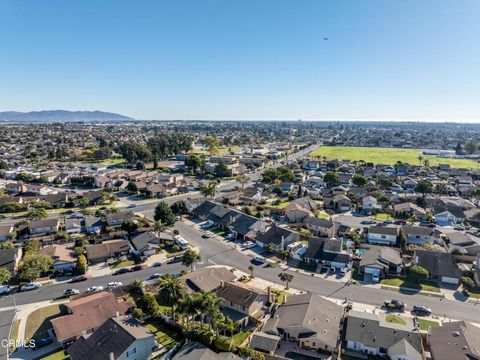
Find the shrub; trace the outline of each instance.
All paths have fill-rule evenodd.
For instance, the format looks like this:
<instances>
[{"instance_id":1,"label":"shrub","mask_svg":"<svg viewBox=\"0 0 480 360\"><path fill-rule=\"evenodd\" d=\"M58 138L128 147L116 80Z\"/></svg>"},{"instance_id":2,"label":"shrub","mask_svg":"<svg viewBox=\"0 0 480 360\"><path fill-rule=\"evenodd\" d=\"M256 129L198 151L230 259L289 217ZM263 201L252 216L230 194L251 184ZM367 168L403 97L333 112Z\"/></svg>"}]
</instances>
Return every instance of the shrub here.
<instances>
[{"instance_id":1,"label":"shrub","mask_svg":"<svg viewBox=\"0 0 480 360\"><path fill-rule=\"evenodd\" d=\"M420 266L415 265L410 268L409 275L413 278L419 280L425 279L427 278L429 274L427 270L424 268Z\"/></svg>"},{"instance_id":2,"label":"shrub","mask_svg":"<svg viewBox=\"0 0 480 360\"><path fill-rule=\"evenodd\" d=\"M465 289L469 290L475 287L475 284L473 280L469 277L465 277L467 276L461 278L461 283Z\"/></svg>"}]
</instances>

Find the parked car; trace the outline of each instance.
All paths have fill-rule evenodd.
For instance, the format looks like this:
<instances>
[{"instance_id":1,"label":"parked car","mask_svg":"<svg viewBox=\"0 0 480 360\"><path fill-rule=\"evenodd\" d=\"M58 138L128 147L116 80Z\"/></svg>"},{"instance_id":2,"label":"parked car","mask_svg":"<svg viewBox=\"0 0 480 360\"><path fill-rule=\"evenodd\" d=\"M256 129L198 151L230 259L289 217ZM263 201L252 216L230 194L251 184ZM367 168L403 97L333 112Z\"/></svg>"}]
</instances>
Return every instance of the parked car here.
<instances>
[{"instance_id":1,"label":"parked car","mask_svg":"<svg viewBox=\"0 0 480 360\"><path fill-rule=\"evenodd\" d=\"M118 275L122 274L127 273L130 271L128 268L122 268L117 270L112 274L114 275Z\"/></svg>"},{"instance_id":2,"label":"parked car","mask_svg":"<svg viewBox=\"0 0 480 360\"><path fill-rule=\"evenodd\" d=\"M375 221L371 220L365 220L361 221L361 224L364 225L370 225L375 224Z\"/></svg>"},{"instance_id":3,"label":"parked car","mask_svg":"<svg viewBox=\"0 0 480 360\"><path fill-rule=\"evenodd\" d=\"M93 287L89 287L86 291L88 293L92 293L99 292L104 290L104 287L102 286L91 286Z\"/></svg>"},{"instance_id":4,"label":"parked car","mask_svg":"<svg viewBox=\"0 0 480 360\"><path fill-rule=\"evenodd\" d=\"M344 276L348 273L349 269L345 267L346 268L342 268L340 271L341 275Z\"/></svg>"},{"instance_id":5,"label":"parked car","mask_svg":"<svg viewBox=\"0 0 480 360\"><path fill-rule=\"evenodd\" d=\"M10 293L10 287L7 285L0 285L0 295L6 295Z\"/></svg>"},{"instance_id":6,"label":"parked car","mask_svg":"<svg viewBox=\"0 0 480 360\"><path fill-rule=\"evenodd\" d=\"M412 314L416 315L417 316L430 316L431 314L431 309L421 305L414 305L412 309Z\"/></svg>"},{"instance_id":7,"label":"parked car","mask_svg":"<svg viewBox=\"0 0 480 360\"><path fill-rule=\"evenodd\" d=\"M201 237L205 239L211 238L210 237L210 235L208 234L203 234Z\"/></svg>"},{"instance_id":8,"label":"parked car","mask_svg":"<svg viewBox=\"0 0 480 360\"><path fill-rule=\"evenodd\" d=\"M152 267L160 267L162 265L161 262L154 262L152 265Z\"/></svg>"},{"instance_id":9,"label":"parked car","mask_svg":"<svg viewBox=\"0 0 480 360\"><path fill-rule=\"evenodd\" d=\"M259 264L263 264L264 263L266 259L260 256L255 256L253 259L254 262Z\"/></svg>"},{"instance_id":10,"label":"parked car","mask_svg":"<svg viewBox=\"0 0 480 360\"><path fill-rule=\"evenodd\" d=\"M139 264L138 265L134 265L131 269L130 271L134 272L137 271L143 270L144 266L143 268L143 265Z\"/></svg>"},{"instance_id":11,"label":"parked car","mask_svg":"<svg viewBox=\"0 0 480 360\"><path fill-rule=\"evenodd\" d=\"M128 208L136 208L137 205L135 204L131 204L126 207Z\"/></svg>"},{"instance_id":12,"label":"parked car","mask_svg":"<svg viewBox=\"0 0 480 360\"><path fill-rule=\"evenodd\" d=\"M252 242L247 242L241 246L244 247L242 248L248 249L252 248L256 246L256 243Z\"/></svg>"},{"instance_id":13,"label":"parked car","mask_svg":"<svg viewBox=\"0 0 480 360\"><path fill-rule=\"evenodd\" d=\"M46 346L52 343L53 341L53 339L51 338L44 338L36 340L35 340L33 348L33 350L36 350Z\"/></svg>"},{"instance_id":14,"label":"parked car","mask_svg":"<svg viewBox=\"0 0 480 360\"><path fill-rule=\"evenodd\" d=\"M20 291L26 291L35 290L41 287L41 284L37 282L31 282L31 283L21 286Z\"/></svg>"},{"instance_id":15,"label":"parked car","mask_svg":"<svg viewBox=\"0 0 480 360\"><path fill-rule=\"evenodd\" d=\"M149 280L152 280L160 278L164 275L160 273L155 273L153 274L149 277Z\"/></svg>"},{"instance_id":16,"label":"parked car","mask_svg":"<svg viewBox=\"0 0 480 360\"><path fill-rule=\"evenodd\" d=\"M371 276L372 282L377 283L378 283L380 279L379 280L379 275L375 273L374 272Z\"/></svg>"},{"instance_id":17,"label":"parked car","mask_svg":"<svg viewBox=\"0 0 480 360\"><path fill-rule=\"evenodd\" d=\"M328 273L333 274L336 272L336 268L334 267L330 267L328 271Z\"/></svg>"},{"instance_id":18,"label":"parked car","mask_svg":"<svg viewBox=\"0 0 480 360\"><path fill-rule=\"evenodd\" d=\"M179 262L182 262L183 258L183 255L180 255L176 256L172 258L167 261L167 264L171 264Z\"/></svg>"},{"instance_id":19,"label":"parked car","mask_svg":"<svg viewBox=\"0 0 480 360\"><path fill-rule=\"evenodd\" d=\"M180 215L178 215L175 217L176 221L180 221L182 219Z\"/></svg>"},{"instance_id":20,"label":"parked car","mask_svg":"<svg viewBox=\"0 0 480 360\"><path fill-rule=\"evenodd\" d=\"M117 288L124 285L123 284L122 282L114 281L115 282L110 282L107 284L107 288L114 289L112 288Z\"/></svg>"},{"instance_id":21,"label":"parked car","mask_svg":"<svg viewBox=\"0 0 480 360\"><path fill-rule=\"evenodd\" d=\"M68 297L79 294L81 292L77 289L65 289L64 292L64 297Z\"/></svg>"},{"instance_id":22,"label":"parked car","mask_svg":"<svg viewBox=\"0 0 480 360\"><path fill-rule=\"evenodd\" d=\"M88 280L88 277L85 275L79 275L81 276L77 276L73 278L68 282L72 283L75 283L84 281Z\"/></svg>"},{"instance_id":23,"label":"parked car","mask_svg":"<svg viewBox=\"0 0 480 360\"><path fill-rule=\"evenodd\" d=\"M405 310L406 304L401 301L396 299L391 299L393 300L385 300L384 303L384 307L388 309L394 310L403 311Z\"/></svg>"}]
</instances>

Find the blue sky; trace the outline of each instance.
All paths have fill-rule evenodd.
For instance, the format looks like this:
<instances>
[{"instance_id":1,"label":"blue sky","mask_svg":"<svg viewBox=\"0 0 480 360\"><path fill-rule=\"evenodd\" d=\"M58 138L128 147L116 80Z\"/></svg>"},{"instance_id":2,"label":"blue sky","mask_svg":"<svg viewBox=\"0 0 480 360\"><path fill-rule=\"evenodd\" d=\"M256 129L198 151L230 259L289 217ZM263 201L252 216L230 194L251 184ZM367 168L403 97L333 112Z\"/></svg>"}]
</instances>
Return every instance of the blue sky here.
<instances>
[{"instance_id":1,"label":"blue sky","mask_svg":"<svg viewBox=\"0 0 480 360\"><path fill-rule=\"evenodd\" d=\"M0 110L24 111L50 109L114 111L141 119L366 119L480 121L480 1L476 0L290 0L130 0L27 1L0 0Z\"/></svg>"}]
</instances>

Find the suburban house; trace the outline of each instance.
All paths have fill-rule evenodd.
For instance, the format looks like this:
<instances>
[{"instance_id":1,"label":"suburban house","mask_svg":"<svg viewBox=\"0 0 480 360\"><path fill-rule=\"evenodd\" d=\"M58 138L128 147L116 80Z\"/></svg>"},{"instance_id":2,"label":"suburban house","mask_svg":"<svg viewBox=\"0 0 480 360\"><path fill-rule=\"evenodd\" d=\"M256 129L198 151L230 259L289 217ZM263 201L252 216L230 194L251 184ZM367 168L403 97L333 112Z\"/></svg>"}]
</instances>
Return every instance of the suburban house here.
<instances>
[{"instance_id":1,"label":"suburban house","mask_svg":"<svg viewBox=\"0 0 480 360\"><path fill-rule=\"evenodd\" d=\"M102 222L101 218L96 217L92 216L86 216L83 222L83 229L85 233L89 235L94 234L100 234L102 230L103 226L103 222Z\"/></svg>"},{"instance_id":2,"label":"suburban house","mask_svg":"<svg viewBox=\"0 0 480 360\"><path fill-rule=\"evenodd\" d=\"M458 268L456 263L452 254L448 252L441 252L422 250L414 250L413 261L414 265L420 266L426 269L429 273L429 277L433 279L439 280L443 283L454 284L458 284L463 272Z\"/></svg>"},{"instance_id":3,"label":"suburban house","mask_svg":"<svg viewBox=\"0 0 480 360\"><path fill-rule=\"evenodd\" d=\"M278 308L270 319L268 319L262 331L269 334L281 337L283 340L295 342L299 347L324 353L332 354L339 344L339 334L343 316L343 308L336 304L317 295L309 293L289 296L286 301Z\"/></svg>"},{"instance_id":4,"label":"suburban house","mask_svg":"<svg viewBox=\"0 0 480 360\"><path fill-rule=\"evenodd\" d=\"M166 196L167 196L168 190L167 186L166 186L162 184L152 184L148 186L147 186L145 190L145 196L152 198L162 198Z\"/></svg>"},{"instance_id":5,"label":"suburban house","mask_svg":"<svg viewBox=\"0 0 480 360\"><path fill-rule=\"evenodd\" d=\"M89 245L86 246L86 255L89 263L93 263L104 262L111 258L116 258L120 256L128 254L131 248L130 243L126 240L108 240L110 241L105 241L99 244Z\"/></svg>"},{"instance_id":6,"label":"suburban house","mask_svg":"<svg viewBox=\"0 0 480 360\"><path fill-rule=\"evenodd\" d=\"M274 355L275 351L278 349L278 345L281 339L280 336L264 333L265 332L255 331L252 335L249 345L249 347L253 349L270 355Z\"/></svg>"},{"instance_id":7,"label":"suburban house","mask_svg":"<svg viewBox=\"0 0 480 360\"><path fill-rule=\"evenodd\" d=\"M53 261L53 266L55 271L58 272L70 271L74 269L76 265L76 259L73 253L73 249L70 249L63 245L52 245L41 248L39 251L40 254L48 255Z\"/></svg>"},{"instance_id":8,"label":"suburban house","mask_svg":"<svg viewBox=\"0 0 480 360\"><path fill-rule=\"evenodd\" d=\"M424 351L421 337L419 333L404 325L397 324L381 321L377 315L370 313L354 311L350 311L346 320L346 330L344 336L344 341L346 350L354 354L356 353L364 355L382 356L394 360L424 360Z\"/></svg>"},{"instance_id":9,"label":"suburban house","mask_svg":"<svg viewBox=\"0 0 480 360\"><path fill-rule=\"evenodd\" d=\"M188 273L180 278L185 284L189 292L203 292L205 293L215 291L220 288L225 284L232 281L236 280L236 276L228 269L225 267L215 267L213 268L200 268L193 272Z\"/></svg>"},{"instance_id":10,"label":"suburban house","mask_svg":"<svg viewBox=\"0 0 480 360\"><path fill-rule=\"evenodd\" d=\"M351 210L352 204L351 205L351 200L346 196L342 194L338 194L330 198L325 199L325 206L330 209L340 212L345 212Z\"/></svg>"},{"instance_id":11,"label":"suburban house","mask_svg":"<svg viewBox=\"0 0 480 360\"><path fill-rule=\"evenodd\" d=\"M29 223L28 226L31 235L32 234L44 234L55 233L58 231L59 225L59 220L55 218L48 218L46 219L36 220Z\"/></svg>"},{"instance_id":12,"label":"suburban house","mask_svg":"<svg viewBox=\"0 0 480 360\"><path fill-rule=\"evenodd\" d=\"M393 208L394 212L399 216L403 216L404 218L408 218L414 215L419 219L424 219L426 215L426 211L422 208L418 206L415 204L408 202L404 202L406 203L402 203L394 205Z\"/></svg>"},{"instance_id":13,"label":"suburban house","mask_svg":"<svg viewBox=\"0 0 480 360\"><path fill-rule=\"evenodd\" d=\"M444 226L459 224L463 223L465 219L464 209L456 206L450 206L445 208L443 207L439 209L435 209L434 214L437 224Z\"/></svg>"},{"instance_id":14,"label":"suburban house","mask_svg":"<svg viewBox=\"0 0 480 360\"><path fill-rule=\"evenodd\" d=\"M335 231L335 226L334 222L329 219L322 218L310 216L303 220L304 226L308 229L312 231L316 236L329 238L334 237Z\"/></svg>"},{"instance_id":15,"label":"suburban house","mask_svg":"<svg viewBox=\"0 0 480 360\"><path fill-rule=\"evenodd\" d=\"M273 244L274 250L278 251L284 249L288 245L300 239L300 234L292 231L285 228L280 227L274 224L263 233L259 233L255 238L256 244L263 248Z\"/></svg>"},{"instance_id":16,"label":"suburban house","mask_svg":"<svg viewBox=\"0 0 480 360\"><path fill-rule=\"evenodd\" d=\"M368 234L367 239L368 243L373 244L385 245L392 246L396 245L397 241L398 232L397 228L393 227L371 226L368 230Z\"/></svg>"},{"instance_id":17,"label":"suburban house","mask_svg":"<svg viewBox=\"0 0 480 360\"><path fill-rule=\"evenodd\" d=\"M400 275L403 271L403 261L399 249L389 247L372 245L368 245L361 254L360 260L354 261L354 265L358 266L360 274L375 275L379 277L384 277L387 275Z\"/></svg>"},{"instance_id":18,"label":"suburban house","mask_svg":"<svg viewBox=\"0 0 480 360\"><path fill-rule=\"evenodd\" d=\"M198 342L192 341L187 343L173 356L172 360L242 360L242 358L230 352L225 352L217 353L211 350L206 346Z\"/></svg>"},{"instance_id":19,"label":"suburban house","mask_svg":"<svg viewBox=\"0 0 480 360\"><path fill-rule=\"evenodd\" d=\"M373 210L381 208L381 205L379 205L377 200L375 197L371 196L365 196L362 200L362 209L369 212L373 211Z\"/></svg>"},{"instance_id":20,"label":"suburban house","mask_svg":"<svg viewBox=\"0 0 480 360\"><path fill-rule=\"evenodd\" d=\"M427 343L429 344L431 354L434 360L451 360L480 359L480 328L464 321L455 321L453 322L445 322L441 327L435 327L431 329L427 338Z\"/></svg>"},{"instance_id":21,"label":"suburban house","mask_svg":"<svg viewBox=\"0 0 480 360\"><path fill-rule=\"evenodd\" d=\"M22 256L22 248L21 248L15 247L17 248L5 249L0 249L0 268L5 268L9 271L11 275L15 274L19 263Z\"/></svg>"},{"instance_id":22,"label":"suburban house","mask_svg":"<svg viewBox=\"0 0 480 360\"><path fill-rule=\"evenodd\" d=\"M451 252L456 250L465 255L475 256L480 253L480 238L471 236L465 233L459 232L452 232L447 235L447 241L449 249Z\"/></svg>"},{"instance_id":23,"label":"suburban house","mask_svg":"<svg viewBox=\"0 0 480 360\"><path fill-rule=\"evenodd\" d=\"M221 299L220 306L223 314L238 323L239 323L242 328L252 322L255 324L258 320L264 316L263 307L267 302L268 298L266 293L257 289L248 287L242 283L228 282L216 290L216 295Z\"/></svg>"},{"instance_id":24,"label":"suburban house","mask_svg":"<svg viewBox=\"0 0 480 360\"><path fill-rule=\"evenodd\" d=\"M304 259L309 262L315 262L324 267L334 267L338 269L347 268L351 268L351 258L350 254L343 252L341 240L335 239L329 239L312 237L308 239L308 245L305 251Z\"/></svg>"},{"instance_id":25,"label":"suburban house","mask_svg":"<svg viewBox=\"0 0 480 360\"><path fill-rule=\"evenodd\" d=\"M149 256L153 255L157 252L160 247L160 244L164 242L152 232L144 232L134 236L131 240L132 245L134 250L132 251L136 254L142 256Z\"/></svg>"},{"instance_id":26,"label":"suburban house","mask_svg":"<svg viewBox=\"0 0 480 360\"><path fill-rule=\"evenodd\" d=\"M304 219L308 217L313 216L313 213L299 204L293 202L283 208L283 211L286 217L289 219L290 223L301 223Z\"/></svg>"},{"instance_id":27,"label":"suburban house","mask_svg":"<svg viewBox=\"0 0 480 360\"><path fill-rule=\"evenodd\" d=\"M124 315L134 306L120 298L118 298L111 292L104 291L76 299L64 304L69 314L52 319L51 322L57 339L62 345L66 345L83 335L87 335L93 332L110 318L119 315Z\"/></svg>"},{"instance_id":28,"label":"suburban house","mask_svg":"<svg viewBox=\"0 0 480 360\"><path fill-rule=\"evenodd\" d=\"M77 234L82 232L82 225L83 219L79 218L67 218L65 221L65 231L69 234Z\"/></svg>"},{"instance_id":29,"label":"suburban house","mask_svg":"<svg viewBox=\"0 0 480 360\"><path fill-rule=\"evenodd\" d=\"M245 240L253 240L257 232L265 231L266 224L265 222L253 216L241 213L228 227L228 230L233 234L235 238L239 238Z\"/></svg>"},{"instance_id":30,"label":"suburban house","mask_svg":"<svg viewBox=\"0 0 480 360\"><path fill-rule=\"evenodd\" d=\"M134 219L134 214L130 211L125 211L127 212L122 212L110 213L106 215L106 222L108 226L118 226L124 223L124 222L131 221Z\"/></svg>"},{"instance_id":31,"label":"suburban house","mask_svg":"<svg viewBox=\"0 0 480 360\"><path fill-rule=\"evenodd\" d=\"M211 210L217 206L218 204L212 201L207 200L207 201L202 202L199 206L196 207L191 211L192 215L202 220L206 220L209 215Z\"/></svg>"},{"instance_id":32,"label":"suburban house","mask_svg":"<svg viewBox=\"0 0 480 360\"><path fill-rule=\"evenodd\" d=\"M438 239L436 235L436 231L432 228L428 227L424 227L404 225L402 228L405 238L406 244L415 244L422 245L428 243L433 243Z\"/></svg>"},{"instance_id":33,"label":"suburban house","mask_svg":"<svg viewBox=\"0 0 480 360\"><path fill-rule=\"evenodd\" d=\"M150 359L152 352L155 347L155 337L148 329L144 327L135 319L129 316L116 316L106 320L102 325L95 330L88 337L84 336L79 337L67 350L71 360L81 360L90 359L105 360Z\"/></svg>"},{"instance_id":34,"label":"suburban house","mask_svg":"<svg viewBox=\"0 0 480 360\"><path fill-rule=\"evenodd\" d=\"M14 231L14 227L11 225L0 225L0 242L4 241L9 240L11 235Z\"/></svg>"}]
</instances>

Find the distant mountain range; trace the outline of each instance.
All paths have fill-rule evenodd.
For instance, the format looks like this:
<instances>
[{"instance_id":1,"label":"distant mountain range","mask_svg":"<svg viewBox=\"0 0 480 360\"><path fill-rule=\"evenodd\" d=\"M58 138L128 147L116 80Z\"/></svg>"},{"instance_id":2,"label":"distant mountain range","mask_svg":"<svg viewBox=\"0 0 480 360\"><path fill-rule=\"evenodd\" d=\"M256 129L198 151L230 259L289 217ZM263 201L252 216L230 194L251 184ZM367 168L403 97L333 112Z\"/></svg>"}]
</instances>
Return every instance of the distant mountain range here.
<instances>
[{"instance_id":1,"label":"distant mountain range","mask_svg":"<svg viewBox=\"0 0 480 360\"><path fill-rule=\"evenodd\" d=\"M0 112L0 121L29 121L33 122L36 121L40 122L85 121L108 121L131 120L135 119L126 116L114 113L98 111L77 111L55 110L46 110L44 111L20 112L12 111Z\"/></svg>"}]
</instances>

